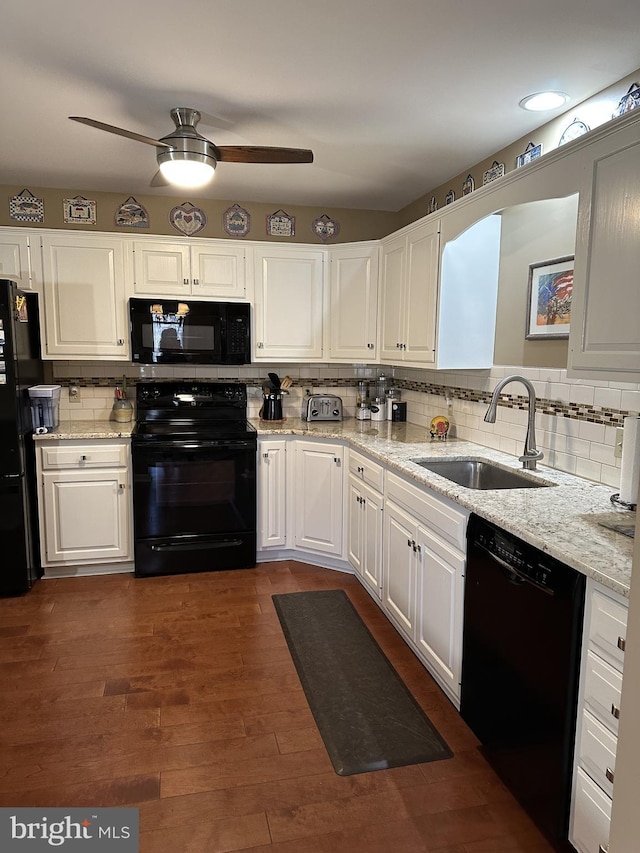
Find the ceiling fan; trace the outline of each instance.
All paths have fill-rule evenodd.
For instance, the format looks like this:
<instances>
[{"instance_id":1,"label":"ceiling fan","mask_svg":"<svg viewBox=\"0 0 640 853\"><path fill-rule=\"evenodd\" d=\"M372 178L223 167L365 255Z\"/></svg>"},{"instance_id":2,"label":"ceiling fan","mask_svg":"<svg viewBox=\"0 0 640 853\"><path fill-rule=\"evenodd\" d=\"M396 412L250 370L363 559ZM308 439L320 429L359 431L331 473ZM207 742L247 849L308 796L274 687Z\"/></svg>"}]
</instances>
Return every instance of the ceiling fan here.
<instances>
[{"instance_id":1,"label":"ceiling fan","mask_svg":"<svg viewBox=\"0 0 640 853\"><path fill-rule=\"evenodd\" d=\"M196 126L201 117L200 112L192 108L178 107L170 111L176 129L159 140L86 117L70 115L70 119L105 131L157 147L157 160L161 173L169 182L185 187L201 187L210 180L218 162L255 163L313 163L313 152L309 149L253 146L216 146L197 131Z\"/></svg>"}]
</instances>

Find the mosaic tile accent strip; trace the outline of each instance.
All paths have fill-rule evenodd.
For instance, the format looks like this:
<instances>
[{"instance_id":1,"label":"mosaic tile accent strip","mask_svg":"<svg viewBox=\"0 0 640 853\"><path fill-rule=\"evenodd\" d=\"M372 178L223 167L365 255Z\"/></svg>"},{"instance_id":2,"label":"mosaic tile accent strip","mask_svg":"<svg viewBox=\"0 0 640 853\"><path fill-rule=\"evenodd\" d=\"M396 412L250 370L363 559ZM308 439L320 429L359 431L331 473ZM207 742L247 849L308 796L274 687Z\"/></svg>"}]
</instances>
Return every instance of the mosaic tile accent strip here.
<instances>
[{"instance_id":1,"label":"mosaic tile accent strip","mask_svg":"<svg viewBox=\"0 0 640 853\"><path fill-rule=\"evenodd\" d=\"M608 409L577 403L571 403L543 398L536 398L536 411L540 413L614 427L624 427L624 417L638 413L627 410ZM491 393L467 388L394 378L393 385L402 390L480 403L488 405L491 398ZM294 379L293 386L303 387L316 386L338 388L357 388L358 378L342 378L317 376ZM114 387L122 383L122 376L116 377L94 377L62 378L55 380L65 388L72 385L82 387ZM528 399L524 396L502 393L500 399L499 406L513 409L528 410ZM230 377L219 376L216 381L244 381L249 387L260 389L264 383L262 379ZM130 388L135 386L139 380L128 377L127 382Z\"/></svg>"}]
</instances>

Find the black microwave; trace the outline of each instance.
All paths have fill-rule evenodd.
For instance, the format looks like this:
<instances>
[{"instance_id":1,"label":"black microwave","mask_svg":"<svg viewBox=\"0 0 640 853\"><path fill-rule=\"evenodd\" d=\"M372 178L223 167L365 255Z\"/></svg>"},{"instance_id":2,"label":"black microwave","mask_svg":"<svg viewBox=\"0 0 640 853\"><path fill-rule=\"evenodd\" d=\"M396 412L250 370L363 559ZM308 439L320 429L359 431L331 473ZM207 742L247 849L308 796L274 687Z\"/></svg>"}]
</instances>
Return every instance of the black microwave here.
<instances>
[{"instance_id":1,"label":"black microwave","mask_svg":"<svg viewBox=\"0 0 640 853\"><path fill-rule=\"evenodd\" d=\"M189 301L159 298L147 299L131 298L129 302L131 349L132 362L142 364L183 364L196 365L219 364L237 365L250 363L250 305L243 303Z\"/></svg>"}]
</instances>

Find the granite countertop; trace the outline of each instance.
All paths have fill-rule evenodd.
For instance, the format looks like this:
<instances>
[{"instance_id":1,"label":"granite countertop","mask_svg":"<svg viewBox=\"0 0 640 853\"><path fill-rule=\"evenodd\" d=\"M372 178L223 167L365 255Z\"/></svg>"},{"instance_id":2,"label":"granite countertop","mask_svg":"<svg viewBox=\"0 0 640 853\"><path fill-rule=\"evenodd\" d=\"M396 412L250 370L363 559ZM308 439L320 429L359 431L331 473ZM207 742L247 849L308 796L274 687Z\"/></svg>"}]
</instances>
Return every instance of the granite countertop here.
<instances>
[{"instance_id":1,"label":"granite countertop","mask_svg":"<svg viewBox=\"0 0 640 853\"><path fill-rule=\"evenodd\" d=\"M136 422L120 423L108 420L92 421L69 421L61 421L55 431L33 436L35 441L60 440L107 439L129 438Z\"/></svg>"},{"instance_id":2,"label":"granite countertop","mask_svg":"<svg viewBox=\"0 0 640 853\"><path fill-rule=\"evenodd\" d=\"M523 472L517 457L464 440L431 441L426 427L405 423L359 421L351 418L337 423L329 422L308 424L296 417L280 422L252 421L260 436L277 435L294 435L343 440L350 446L365 453L391 469L427 487L497 525L622 595L628 598L631 579L633 538L600 526L599 521L634 520L636 513L615 509L609 500L614 489L562 472L539 463L537 471ZM465 488L419 466L411 459L428 457L454 459L462 457L488 460L552 484L549 488L480 491Z\"/></svg>"},{"instance_id":3,"label":"granite countertop","mask_svg":"<svg viewBox=\"0 0 640 853\"><path fill-rule=\"evenodd\" d=\"M289 418L281 422L251 421L260 436L292 435L339 440L379 461L383 465L468 509L624 596L629 596L634 539L601 526L599 521L635 520L636 513L615 509L609 500L614 489L538 464L538 470L524 474L553 484L550 488L482 491L468 489L423 468L410 460L417 458L474 458L492 461L506 468L523 471L517 457L470 442L454 439L443 442L430 440L427 428L408 423L360 421L350 417L340 422L307 423L298 418ZM34 436L36 441L129 438L135 424L106 421L62 421L55 432Z\"/></svg>"}]
</instances>

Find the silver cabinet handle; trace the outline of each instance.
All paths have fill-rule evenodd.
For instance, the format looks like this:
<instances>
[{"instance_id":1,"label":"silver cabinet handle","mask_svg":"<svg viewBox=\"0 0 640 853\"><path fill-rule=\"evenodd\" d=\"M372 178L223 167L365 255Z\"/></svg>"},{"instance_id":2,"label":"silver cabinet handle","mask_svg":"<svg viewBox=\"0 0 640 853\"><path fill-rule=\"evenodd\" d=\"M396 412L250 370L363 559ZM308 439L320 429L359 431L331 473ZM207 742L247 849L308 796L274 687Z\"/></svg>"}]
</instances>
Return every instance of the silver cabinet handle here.
<instances>
[{"instance_id":1,"label":"silver cabinet handle","mask_svg":"<svg viewBox=\"0 0 640 853\"><path fill-rule=\"evenodd\" d=\"M407 542L408 547L411 547L412 545L412 540L410 539L408 539Z\"/></svg>"},{"instance_id":2,"label":"silver cabinet handle","mask_svg":"<svg viewBox=\"0 0 640 853\"><path fill-rule=\"evenodd\" d=\"M619 635L617 642L617 648L623 652L625 652L626 646L626 639L620 636Z\"/></svg>"},{"instance_id":3,"label":"silver cabinet handle","mask_svg":"<svg viewBox=\"0 0 640 853\"><path fill-rule=\"evenodd\" d=\"M263 458L266 459L270 458L269 457L268 451L263 453Z\"/></svg>"},{"instance_id":4,"label":"silver cabinet handle","mask_svg":"<svg viewBox=\"0 0 640 853\"><path fill-rule=\"evenodd\" d=\"M118 484L118 490L120 493L124 492L125 488L126 487L122 484Z\"/></svg>"},{"instance_id":5,"label":"silver cabinet handle","mask_svg":"<svg viewBox=\"0 0 640 853\"><path fill-rule=\"evenodd\" d=\"M367 346L368 349L372 349L374 348L374 344L372 343L368 343Z\"/></svg>"},{"instance_id":6,"label":"silver cabinet handle","mask_svg":"<svg viewBox=\"0 0 640 853\"><path fill-rule=\"evenodd\" d=\"M401 349L402 345L401 343L396 343L396 348Z\"/></svg>"},{"instance_id":7,"label":"silver cabinet handle","mask_svg":"<svg viewBox=\"0 0 640 853\"><path fill-rule=\"evenodd\" d=\"M615 719L619 719L620 715L620 709L615 704L611 704L611 713L614 717Z\"/></svg>"},{"instance_id":8,"label":"silver cabinet handle","mask_svg":"<svg viewBox=\"0 0 640 853\"><path fill-rule=\"evenodd\" d=\"M258 342L257 346L258 348L262 348L264 347L264 343L262 342Z\"/></svg>"},{"instance_id":9,"label":"silver cabinet handle","mask_svg":"<svg viewBox=\"0 0 640 853\"><path fill-rule=\"evenodd\" d=\"M124 346L125 342L123 338L122 340L121 338L117 340L117 345L120 346Z\"/></svg>"},{"instance_id":10,"label":"silver cabinet handle","mask_svg":"<svg viewBox=\"0 0 640 853\"><path fill-rule=\"evenodd\" d=\"M608 781L612 783L614 782L614 778L615 774L613 769L609 767L607 767L605 773L605 775Z\"/></svg>"},{"instance_id":11,"label":"silver cabinet handle","mask_svg":"<svg viewBox=\"0 0 640 853\"><path fill-rule=\"evenodd\" d=\"M200 284L200 282L198 278L194 278L193 280L193 284L196 286L199 286Z\"/></svg>"},{"instance_id":12,"label":"silver cabinet handle","mask_svg":"<svg viewBox=\"0 0 640 853\"><path fill-rule=\"evenodd\" d=\"M81 455L80 460L80 461L84 462L89 460L89 457L86 455Z\"/></svg>"},{"instance_id":13,"label":"silver cabinet handle","mask_svg":"<svg viewBox=\"0 0 640 853\"><path fill-rule=\"evenodd\" d=\"M189 280L188 278L184 278L183 280L183 284L184 286L188 286L189 284Z\"/></svg>"}]
</instances>

